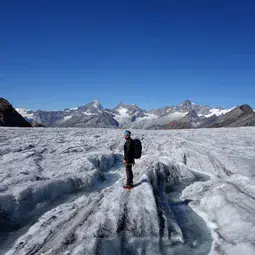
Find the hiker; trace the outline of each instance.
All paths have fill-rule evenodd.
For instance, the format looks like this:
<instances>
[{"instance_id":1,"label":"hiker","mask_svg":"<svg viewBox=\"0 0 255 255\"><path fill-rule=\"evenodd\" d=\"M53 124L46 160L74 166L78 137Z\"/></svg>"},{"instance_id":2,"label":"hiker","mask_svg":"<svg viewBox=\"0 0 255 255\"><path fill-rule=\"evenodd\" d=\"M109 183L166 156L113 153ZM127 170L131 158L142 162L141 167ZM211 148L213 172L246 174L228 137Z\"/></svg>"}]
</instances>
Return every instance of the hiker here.
<instances>
[{"instance_id":1,"label":"hiker","mask_svg":"<svg viewBox=\"0 0 255 255\"><path fill-rule=\"evenodd\" d=\"M123 162L126 168L126 172L127 178L126 185L123 186L123 188L131 189L133 186L133 178L132 165L136 164L135 163L134 159L135 157L135 145L133 140L131 137L131 132L127 130L124 133L124 137L126 141L124 145L124 158Z\"/></svg>"}]
</instances>

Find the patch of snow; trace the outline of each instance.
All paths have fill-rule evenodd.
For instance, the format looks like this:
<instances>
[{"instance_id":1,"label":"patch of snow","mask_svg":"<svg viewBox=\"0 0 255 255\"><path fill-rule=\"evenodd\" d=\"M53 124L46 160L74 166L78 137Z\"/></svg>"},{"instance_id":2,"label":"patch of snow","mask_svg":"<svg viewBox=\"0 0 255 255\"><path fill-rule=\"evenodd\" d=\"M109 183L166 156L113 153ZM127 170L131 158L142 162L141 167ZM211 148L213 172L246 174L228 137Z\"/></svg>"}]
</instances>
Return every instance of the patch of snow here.
<instances>
[{"instance_id":1,"label":"patch of snow","mask_svg":"<svg viewBox=\"0 0 255 255\"><path fill-rule=\"evenodd\" d=\"M114 118L119 122L121 122L125 119L130 117L128 113L127 114L128 110L129 109L122 107L121 107L116 110L118 113L119 114L114 114Z\"/></svg>"},{"instance_id":2,"label":"patch of snow","mask_svg":"<svg viewBox=\"0 0 255 255\"><path fill-rule=\"evenodd\" d=\"M65 116L64 119L65 120L71 119L73 117L71 116Z\"/></svg>"},{"instance_id":3,"label":"patch of snow","mask_svg":"<svg viewBox=\"0 0 255 255\"><path fill-rule=\"evenodd\" d=\"M236 107L234 107L230 109L220 109L216 108L210 109L210 113L206 115L203 115L199 114L199 116L203 116L208 118L209 117L213 116L214 115L219 116L224 115L234 109Z\"/></svg>"},{"instance_id":4,"label":"patch of snow","mask_svg":"<svg viewBox=\"0 0 255 255\"><path fill-rule=\"evenodd\" d=\"M119 114L119 115L123 117L128 117L129 116L127 112L128 112L128 109L126 108L121 107L117 110Z\"/></svg>"},{"instance_id":5,"label":"patch of snow","mask_svg":"<svg viewBox=\"0 0 255 255\"><path fill-rule=\"evenodd\" d=\"M178 120L184 117L189 113L187 112L172 112L174 113L170 113L165 116L162 117L165 119L169 119L170 121L174 120Z\"/></svg>"},{"instance_id":6,"label":"patch of snow","mask_svg":"<svg viewBox=\"0 0 255 255\"><path fill-rule=\"evenodd\" d=\"M16 108L16 110L19 114L25 118L29 119L33 119L34 118L34 114L29 112L31 111L29 110L28 110L20 108Z\"/></svg>"},{"instance_id":7,"label":"patch of snow","mask_svg":"<svg viewBox=\"0 0 255 255\"><path fill-rule=\"evenodd\" d=\"M95 115L96 115L96 114L88 112L83 112L84 115L89 115L87 116Z\"/></svg>"},{"instance_id":8,"label":"patch of snow","mask_svg":"<svg viewBox=\"0 0 255 255\"><path fill-rule=\"evenodd\" d=\"M159 117L157 115L150 113L145 113L145 116L137 118L136 121L140 121L147 120L157 119Z\"/></svg>"}]
</instances>

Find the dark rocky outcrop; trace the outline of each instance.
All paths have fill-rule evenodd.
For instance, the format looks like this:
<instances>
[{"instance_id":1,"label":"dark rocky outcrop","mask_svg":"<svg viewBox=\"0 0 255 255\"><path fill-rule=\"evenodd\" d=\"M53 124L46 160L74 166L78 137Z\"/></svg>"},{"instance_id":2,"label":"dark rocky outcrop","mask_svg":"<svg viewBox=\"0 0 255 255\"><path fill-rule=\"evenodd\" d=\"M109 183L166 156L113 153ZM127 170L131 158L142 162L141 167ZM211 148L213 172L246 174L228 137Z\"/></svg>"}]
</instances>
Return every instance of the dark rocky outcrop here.
<instances>
[{"instance_id":1,"label":"dark rocky outcrop","mask_svg":"<svg viewBox=\"0 0 255 255\"><path fill-rule=\"evenodd\" d=\"M214 123L216 122L216 121L219 117L214 114L214 115L211 116L207 118L205 117L201 117L201 121L199 127L200 128L205 128L210 126Z\"/></svg>"},{"instance_id":2,"label":"dark rocky outcrop","mask_svg":"<svg viewBox=\"0 0 255 255\"><path fill-rule=\"evenodd\" d=\"M44 125L41 125L43 124L36 122L38 121L32 121L31 125L33 126L31 127L44 127Z\"/></svg>"},{"instance_id":3,"label":"dark rocky outcrop","mask_svg":"<svg viewBox=\"0 0 255 255\"><path fill-rule=\"evenodd\" d=\"M170 129L188 129L192 128L191 124L190 124L186 122L176 121L172 121L167 124L161 127L161 129L165 130Z\"/></svg>"},{"instance_id":4,"label":"dark rocky outcrop","mask_svg":"<svg viewBox=\"0 0 255 255\"><path fill-rule=\"evenodd\" d=\"M232 127L251 126L255 126L255 113L252 108L248 105L244 104L239 107L237 107L232 110L224 115L220 117L211 125L208 127Z\"/></svg>"},{"instance_id":5,"label":"dark rocky outcrop","mask_svg":"<svg viewBox=\"0 0 255 255\"><path fill-rule=\"evenodd\" d=\"M192 126L195 127L197 127L200 123L200 118L197 114L195 110L190 110L192 111L189 111L187 115L179 121L186 123L187 123Z\"/></svg>"},{"instance_id":6,"label":"dark rocky outcrop","mask_svg":"<svg viewBox=\"0 0 255 255\"><path fill-rule=\"evenodd\" d=\"M16 111L8 101L3 98L0 98L0 126L17 127L31 127L31 124L27 121Z\"/></svg>"}]
</instances>

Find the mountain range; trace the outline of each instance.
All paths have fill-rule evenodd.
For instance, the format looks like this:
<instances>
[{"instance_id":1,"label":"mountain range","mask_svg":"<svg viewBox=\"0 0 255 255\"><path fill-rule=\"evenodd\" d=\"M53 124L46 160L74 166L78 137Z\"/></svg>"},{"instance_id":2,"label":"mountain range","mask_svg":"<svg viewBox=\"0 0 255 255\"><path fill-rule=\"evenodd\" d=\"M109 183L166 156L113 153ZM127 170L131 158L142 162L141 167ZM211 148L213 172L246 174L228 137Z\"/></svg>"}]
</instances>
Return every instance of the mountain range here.
<instances>
[{"instance_id":1,"label":"mountain range","mask_svg":"<svg viewBox=\"0 0 255 255\"><path fill-rule=\"evenodd\" d=\"M99 101L95 100L85 105L61 111L44 111L42 110L34 111L18 108L15 110L30 123L39 123L46 127L84 127L117 128L150 129L173 129L219 127L255 126L255 112L249 105L236 106L231 109L213 108L193 103L188 100L186 100L175 106L167 106L159 109L145 110L140 108L135 104L128 104L120 103L115 108L111 109L104 108Z\"/></svg>"}]
</instances>

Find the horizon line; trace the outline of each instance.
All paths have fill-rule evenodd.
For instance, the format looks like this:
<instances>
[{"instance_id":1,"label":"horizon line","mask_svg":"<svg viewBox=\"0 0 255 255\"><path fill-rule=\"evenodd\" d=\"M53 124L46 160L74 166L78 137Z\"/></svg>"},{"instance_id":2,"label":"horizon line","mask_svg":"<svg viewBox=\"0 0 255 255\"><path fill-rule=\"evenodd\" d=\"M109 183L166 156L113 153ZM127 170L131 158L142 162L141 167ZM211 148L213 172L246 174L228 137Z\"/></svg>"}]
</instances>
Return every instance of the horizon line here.
<instances>
[{"instance_id":1,"label":"horizon line","mask_svg":"<svg viewBox=\"0 0 255 255\"><path fill-rule=\"evenodd\" d=\"M192 102L191 100L185 99L180 103L176 105L167 105L156 108L147 109L139 107L137 104L126 104L122 101L112 108L106 107L104 107L102 103L98 100L92 100L87 103L83 105L78 105L68 108L64 108L55 110L51 109L49 110L45 110L41 108L36 110L31 108L15 107L13 108L18 109L23 109L29 111L47 111L45 112L55 111L53 112L68 110L82 107L94 102L99 102L104 109L113 109L120 104L129 105L136 105L139 109L147 111L155 110L160 109L167 107L175 107L181 104L186 101L190 101L192 104L199 105L204 107L208 107L212 109L216 108L217 109L231 109L242 105L244 104L238 105L240 104L237 104L229 108L226 108L219 106L212 107L208 105L205 105ZM251 108L253 108L252 105ZM12 104L11 102L10 104Z\"/></svg>"}]
</instances>

